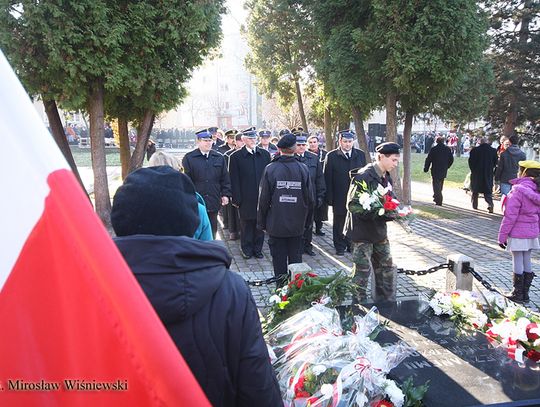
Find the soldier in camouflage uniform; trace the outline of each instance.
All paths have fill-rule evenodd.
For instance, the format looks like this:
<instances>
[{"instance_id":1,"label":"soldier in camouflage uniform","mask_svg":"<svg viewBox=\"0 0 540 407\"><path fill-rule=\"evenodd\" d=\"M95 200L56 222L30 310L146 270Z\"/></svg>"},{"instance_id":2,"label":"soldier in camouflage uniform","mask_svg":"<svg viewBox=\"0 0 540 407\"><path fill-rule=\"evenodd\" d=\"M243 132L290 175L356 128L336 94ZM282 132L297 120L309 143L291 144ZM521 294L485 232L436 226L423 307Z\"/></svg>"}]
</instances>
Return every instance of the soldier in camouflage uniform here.
<instances>
[{"instance_id":1,"label":"soldier in camouflage uniform","mask_svg":"<svg viewBox=\"0 0 540 407\"><path fill-rule=\"evenodd\" d=\"M368 299L367 288L372 268L374 276L372 287L374 301L395 299L397 271L392 261L390 246L387 236L387 227L386 222L393 219L382 216L375 216L368 214L352 213L348 210L345 226L345 234L353 243L353 266L354 282L359 286L356 302L364 302ZM399 145L395 143L383 143L377 147L377 153L376 162L367 165L358 171L352 178L347 201L348 209L355 198L354 189L355 182L365 181L370 191L374 191L378 185L385 187L393 185L389 172L398 166L399 158Z\"/></svg>"}]
</instances>

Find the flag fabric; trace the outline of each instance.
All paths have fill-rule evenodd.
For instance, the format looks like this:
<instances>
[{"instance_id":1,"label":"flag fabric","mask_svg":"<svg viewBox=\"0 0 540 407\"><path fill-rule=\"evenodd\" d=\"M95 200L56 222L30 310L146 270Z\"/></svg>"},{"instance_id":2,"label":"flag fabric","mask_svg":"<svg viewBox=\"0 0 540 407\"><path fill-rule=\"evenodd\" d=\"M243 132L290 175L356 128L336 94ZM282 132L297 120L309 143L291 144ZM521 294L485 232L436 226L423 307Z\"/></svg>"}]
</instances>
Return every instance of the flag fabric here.
<instances>
[{"instance_id":1,"label":"flag fabric","mask_svg":"<svg viewBox=\"0 0 540 407\"><path fill-rule=\"evenodd\" d=\"M90 204L5 58L0 51L0 132L4 154L0 162L0 330L0 406L112 405L117 406L205 406L209 404L204 394Z\"/></svg>"}]
</instances>

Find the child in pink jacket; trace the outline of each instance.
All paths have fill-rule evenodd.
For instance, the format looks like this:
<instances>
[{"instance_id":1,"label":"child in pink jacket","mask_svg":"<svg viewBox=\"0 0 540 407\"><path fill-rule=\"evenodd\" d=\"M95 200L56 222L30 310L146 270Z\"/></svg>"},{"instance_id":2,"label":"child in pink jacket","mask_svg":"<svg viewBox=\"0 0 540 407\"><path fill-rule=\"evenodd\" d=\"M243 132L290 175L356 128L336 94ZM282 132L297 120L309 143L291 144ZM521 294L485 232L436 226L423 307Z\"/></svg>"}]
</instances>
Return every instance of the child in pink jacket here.
<instances>
[{"instance_id":1,"label":"child in pink jacket","mask_svg":"<svg viewBox=\"0 0 540 407\"><path fill-rule=\"evenodd\" d=\"M511 300L519 303L529 301L529 291L534 275L531 262L531 250L540 248L538 237L540 233L540 162L530 161L519 161L519 169L518 178L511 180L512 188L504 204L504 216L499 230L498 239L499 245L512 253L513 261L513 290L507 297Z\"/></svg>"}]
</instances>

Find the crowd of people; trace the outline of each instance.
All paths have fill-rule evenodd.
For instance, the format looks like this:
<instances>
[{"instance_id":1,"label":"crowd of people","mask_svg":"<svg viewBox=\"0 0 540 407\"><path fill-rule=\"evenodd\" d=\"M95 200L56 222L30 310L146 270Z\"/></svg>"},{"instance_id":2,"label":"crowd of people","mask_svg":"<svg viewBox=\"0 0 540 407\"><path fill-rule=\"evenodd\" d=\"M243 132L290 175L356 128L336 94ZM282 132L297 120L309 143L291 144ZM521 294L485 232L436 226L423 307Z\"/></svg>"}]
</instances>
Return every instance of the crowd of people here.
<instances>
[{"instance_id":1,"label":"crowd of people","mask_svg":"<svg viewBox=\"0 0 540 407\"><path fill-rule=\"evenodd\" d=\"M397 271L392 259L386 224L395 218L351 210L359 198L354 192L355 185L362 185L366 192L384 190L390 200L395 198L390 173L397 167L400 157L400 144L386 142L376 146L375 161L367 165L365 152L353 146L356 136L351 129L337 132L337 149L327 152L320 147L318 137L305 132L302 128L282 130L275 140L269 131L250 128L240 131L233 129L220 134L215 127L196 132L196 148L186 154L181 163L174 157L149 145L147 167L135 171L128 176L114 197L111 221L116 234L116 243L211 403L217 406L254 405L278 406L283 404L264 340L255 303L248 287L238 275L229 271L231 256L223 244L215 240L219 219L232 240L240 239L241 255L245 258L261 258L265 237L269 246L275 277L287 277L289 264L302 262L303 254L314 256L312 240L314 226L316 235L323 235L322 222L328 219L328 206L332 206L333 218L332 240L337 257L347 251L352 253L353 279L358 288L353 301L357 303L369 300L368 282L373 271L372 298L376 301L395 300ZM469 160L474 208L478 206L478 194L483 193L491 208L490 188L483 188L489 177L499 179L502 190L508 194L508 204L498 237L500 245L511 251L514 259L514 290L508 296L516 302L526 301L533 276L530 258L531 250L540 248L538 241L540 222L540 162L523 161L515 138L510 138L497 153L483 138L472 151ZM444 137L439 137L427 156L424 170L432 172L435 204L442 205L442 185L448 169L453 163L454 153Z\"/></svg>"}]
</instances>

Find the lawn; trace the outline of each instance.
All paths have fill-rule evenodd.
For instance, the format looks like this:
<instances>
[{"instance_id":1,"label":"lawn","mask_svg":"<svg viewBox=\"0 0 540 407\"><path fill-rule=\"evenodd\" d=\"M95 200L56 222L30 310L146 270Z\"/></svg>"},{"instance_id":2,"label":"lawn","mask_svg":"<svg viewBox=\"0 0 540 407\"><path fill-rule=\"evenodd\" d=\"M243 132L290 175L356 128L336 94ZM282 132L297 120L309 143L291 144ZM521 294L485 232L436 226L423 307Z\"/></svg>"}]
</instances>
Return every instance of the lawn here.
<instances>
[{"instance_id":1,"label":"lawn","mask_svg":"<svg viewBox=\"0 0 540 407\"><path fill-rule=\"evenodd\" d=\"M71 146L70 145L74 160L78 167L91 167L91 157L90 148L81 148L77 146ZM120 166L120 156L118 148L106 148L106 158L107 166Z\"/></svg>"},{"instance_id":2,"label":"lawn","mask_svg":"<svg viewBox=\"0 0 540 407\"><path fill-rule=\"evenodd\" d=\"M455 157L453 165L448 171L448 175L445 181L445 188L462 188L465 178L469 171L468 164L468 158L460 157ZM411 153L411 177L412 181L431 183L431 177L430 172L426 173L423 172L424 164L427 154Z\"/></svg>"}]
</instances>

